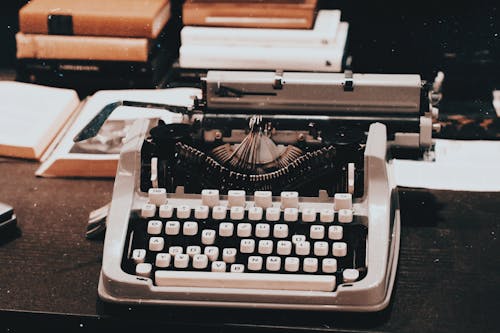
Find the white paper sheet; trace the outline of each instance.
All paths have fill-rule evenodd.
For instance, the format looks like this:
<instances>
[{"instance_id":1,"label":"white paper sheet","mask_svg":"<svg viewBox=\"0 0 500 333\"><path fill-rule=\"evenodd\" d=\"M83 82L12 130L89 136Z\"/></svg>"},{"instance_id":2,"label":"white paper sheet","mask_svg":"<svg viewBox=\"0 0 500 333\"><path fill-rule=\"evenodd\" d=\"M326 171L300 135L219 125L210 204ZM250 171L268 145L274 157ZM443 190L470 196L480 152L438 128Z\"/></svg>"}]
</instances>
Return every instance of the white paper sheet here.
<instances>
[{"instance_id":1,"label":"white paper sheet","mask_svg":"<svg viewBox=\"0 0 500 333\"><path fill-rule=\"evenodd\" d=\"M435 162L405 160L394 160L392 164L394 169L396 182L399 186L445 190L468 191L500 191L500 141L482 141L436 140L435 151Z\"/></svg>"}]
</instances>

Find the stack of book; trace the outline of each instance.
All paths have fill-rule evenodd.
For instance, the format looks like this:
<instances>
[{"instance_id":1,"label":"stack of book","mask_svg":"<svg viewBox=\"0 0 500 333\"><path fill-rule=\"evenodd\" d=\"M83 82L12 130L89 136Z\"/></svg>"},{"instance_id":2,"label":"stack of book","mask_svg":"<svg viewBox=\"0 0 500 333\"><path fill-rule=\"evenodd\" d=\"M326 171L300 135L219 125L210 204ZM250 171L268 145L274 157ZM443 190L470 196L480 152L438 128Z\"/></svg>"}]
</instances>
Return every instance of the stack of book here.
<instances>
[{"instance_id":1,"label":"stack of book","mask_svg":"<svg viewBox=\"0 0 500 333\"><path fill-rule=\"evenodd\" d=\"M181 44L179 62L180 69L214 69L271 70L339 72L342 67L348 31L348 23L340 21L340 10L321 10L316 13L317 0L272 0L268 1L250 0L246 1L240 0L231 2L222 0L186 0L183 10L183 21L185 26L181 32Z\"/></svg>"},{"instance_id":2,"label":"stack of book","mask_svg":"<svg viewBox=\"0 0 500 333\"><path fill-rule=\"evenodd\" d=\"M72 88L89 87L93 90L109 88L144 87L155 87L160 86L169 66L178 53L179 39L175 31L176 24L170 19L171 13L169 0L42 0L32 0L19 11L20 32L16 36L19 80Z\"/></svg>"}]
</instances>

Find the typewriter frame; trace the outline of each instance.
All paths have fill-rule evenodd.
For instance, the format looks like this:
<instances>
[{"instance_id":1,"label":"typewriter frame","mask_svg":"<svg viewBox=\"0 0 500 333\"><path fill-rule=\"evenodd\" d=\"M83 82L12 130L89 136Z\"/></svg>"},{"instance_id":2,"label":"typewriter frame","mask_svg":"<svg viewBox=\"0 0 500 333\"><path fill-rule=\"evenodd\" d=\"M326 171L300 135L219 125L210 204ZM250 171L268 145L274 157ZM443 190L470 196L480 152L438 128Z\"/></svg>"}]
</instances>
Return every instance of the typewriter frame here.
<instances>
[{"instance_id":1,"label":"typewriter frame","mask_svg":"<svg viewBox=\"0 0 500 333\"><path fill-rule=\"evenodd\" d=\"M103 261L98 290L99 296L104 300L117 303L138 304L230 307L253 308L321 310L369 312L382 310L389 304L396 273L400 239L400 217L397 191L392 177L390 165L387 160L387 139L386 126L380 123L370 125L364 156L365 170L365 188L363 197L353 201L355 214L368 216L367 263L368 269L367 274L362 280L352 283L338 284L335 292L221 288L164 287L153 286L152 279L133 275L123 272L121 265L131 211L139 211L142 204L147 203L147 194L140 191L140 180L141 148L148 132L156 124L157 120L138 120L133 125L121 153L113 194L113 199L108 216ZM182 200L199 199L199 195L188 194L179 196ZM256 274L260 273L221 273L226 274ZM193 274L208 274L205 272L193 272ZM312 201L319 198L305 198Z\"/></svg>"}]
</instances>

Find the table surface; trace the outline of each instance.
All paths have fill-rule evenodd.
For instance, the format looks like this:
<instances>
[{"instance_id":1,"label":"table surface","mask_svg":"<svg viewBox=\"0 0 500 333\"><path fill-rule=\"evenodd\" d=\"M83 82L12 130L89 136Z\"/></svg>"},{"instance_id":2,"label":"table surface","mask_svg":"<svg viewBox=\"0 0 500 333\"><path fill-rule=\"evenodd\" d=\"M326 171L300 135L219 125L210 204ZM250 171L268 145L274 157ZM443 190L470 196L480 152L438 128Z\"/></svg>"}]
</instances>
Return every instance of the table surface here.
<instances>
[{"instance_id":1,"label":"table surface","mask_svg":"<svg viewBox=\"0 0 500 333\"><path fill-rule=\"evenodd\" d=\"M249 331L265 329L271 331L386 331L448 331L453 332L498 331L500 327L497 317L500 301L500 248L498 238L500 231L500 193L474 193L401 189L402 226L399 268L391 305L387 310L373 314L256 310L187 308L183 307L131 307L106 304L99 301L96 292L102 256L103 240L86 240L84 234L88 212L110 201L112 193L113 180L85 179L44 179L33 176L39 163L0 157L0 200L15 206L20 234L11 233L0 236L0 327L15 329L27 328L34 323L40 327L88 328L93 330L101 327L132 330L156 327L179 329L198 327L210 331Z\"/></svg>"}]
</instances>

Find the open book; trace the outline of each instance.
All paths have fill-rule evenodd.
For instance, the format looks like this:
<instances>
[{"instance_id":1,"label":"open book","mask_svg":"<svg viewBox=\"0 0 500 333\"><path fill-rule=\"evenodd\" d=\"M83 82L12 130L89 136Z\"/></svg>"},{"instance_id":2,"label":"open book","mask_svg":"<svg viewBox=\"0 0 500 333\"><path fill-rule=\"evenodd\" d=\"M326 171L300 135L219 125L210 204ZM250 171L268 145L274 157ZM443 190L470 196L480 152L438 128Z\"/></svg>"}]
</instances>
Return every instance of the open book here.
<instances>
[{"instance_id":1,"label":"open book","mask_svg":"<svg viewBox=\"0 0 500 333\"><path fill-rule=\"evenodd\" d=\"M80 101L75 91L67 89L54 88L31 84L8 81L0 81L0 155L13 157L39 160L56 138L61 130L75 112Z\"/></svg>"},{"instance_id":2,"label":"open book","mask_svg":"<svg viewBox=\"0 0 500 333\"><path fill-rule=\"evenodd\" d=\"M140 117L149 118L160 118L167 122L174 120L176 115L164 110L148 109L122 106L117 109L111 115L100 130L96 137L80 142L75 143L73 139L96 115L102 108L111 103L123 100L166 104L184 106L190 106L193 102L193 96L200 96L201 90L193 88L172 88L174 89L148 90L118 90L100 91L87 99L75 121L66 132L53 152L44 162L36 172L36 176L51 177L114 177L116 172L119 157L119 153L128 130L134 121Z\"/></svg>"}]
</instances>

